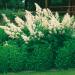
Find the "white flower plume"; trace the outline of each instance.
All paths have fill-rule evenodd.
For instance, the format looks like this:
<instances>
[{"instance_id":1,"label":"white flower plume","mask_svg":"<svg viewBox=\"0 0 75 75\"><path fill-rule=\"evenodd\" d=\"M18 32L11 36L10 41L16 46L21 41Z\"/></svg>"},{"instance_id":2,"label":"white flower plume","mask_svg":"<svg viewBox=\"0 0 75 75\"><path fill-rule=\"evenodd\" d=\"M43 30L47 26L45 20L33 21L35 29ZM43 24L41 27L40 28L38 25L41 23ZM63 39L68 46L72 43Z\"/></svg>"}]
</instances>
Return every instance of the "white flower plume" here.
<instances>
[{"instance_id":1,"label":"white flower plume","mask_svg":"<svg viewBox=\"0 0 75 75\"><path fill-rule=\"evenodd\" d=\"M14 38L18 38L19 36L17 35L20 35L23 40L28 43L28 41L29 41L31 36L34 35L36 38L37 34L37 32L39 37L45 36L44 35L43 31L37 29L41 28L39 27L44 27L44 28L49 30L50 32L51 33L52 33L51 30L54 30L54 32L57 32L57 28L59 30L65 29L63 28L67 27L71 28L70 27L74 29L75 29L75 23L74 16L71 17L68 13L64 15L63 19L60 23L60 17L57 11L54 16L54 14L53 14L51 10L47 8L48 9L42 9L36 2L35 4L36 8L36 12L35 13L37 14L33 15L32 12L25 10L25 15L24 15L26 19L26 21L22 20L20 17L16 16L17 17L13 20L17 23L16 24L11 22L4 13L3 15L2 13L3 19L7 24L6 26L0 26L1 29L5 29L3 30L10 36L8 37ZM29 30L30 34L28 37L26 34L27 33L24 33L22 29L24 29L26 26L28 30Z\"/></svg>"}]
</instances>

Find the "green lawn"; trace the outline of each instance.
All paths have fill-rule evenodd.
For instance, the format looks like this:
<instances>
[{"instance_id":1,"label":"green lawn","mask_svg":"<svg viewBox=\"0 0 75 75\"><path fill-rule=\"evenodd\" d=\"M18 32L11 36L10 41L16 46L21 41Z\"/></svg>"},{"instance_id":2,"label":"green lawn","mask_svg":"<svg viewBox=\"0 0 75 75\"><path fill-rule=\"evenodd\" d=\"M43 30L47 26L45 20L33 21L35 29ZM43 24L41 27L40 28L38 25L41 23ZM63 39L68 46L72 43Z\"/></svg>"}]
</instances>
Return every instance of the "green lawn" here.
<instances>
[{"instance_id":1,"label":"green lawn","mask_svg":"<svg viewBox=\"0 0 75 75\"><path fill-rule=\"evenodd\" d=\"M52 71L40 72L23 72L13 73L1 74L0 75L75 75L75 70L66 70L64 71Z\"/></svg>"}]
</instances>

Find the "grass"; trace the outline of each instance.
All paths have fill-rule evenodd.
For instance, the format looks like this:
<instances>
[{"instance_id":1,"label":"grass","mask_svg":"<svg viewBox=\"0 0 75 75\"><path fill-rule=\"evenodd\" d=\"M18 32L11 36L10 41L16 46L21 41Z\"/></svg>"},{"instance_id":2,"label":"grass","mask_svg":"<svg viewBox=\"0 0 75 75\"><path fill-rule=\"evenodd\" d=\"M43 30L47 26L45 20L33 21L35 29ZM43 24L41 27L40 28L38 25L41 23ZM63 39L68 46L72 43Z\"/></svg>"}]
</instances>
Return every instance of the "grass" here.
<instances>
[{"instance_id":1,"label":"grass","mask_svg":"<svg viewBox=\"0 0 75 75\"><path fill-rule=\"evenodd\" d=\"M0 74L1 75L75 75L75 70L64 70L60 71L52 71L40 72L26 72L28 71L24 72L26 71L22 72L12 73L3 74Z\"/></svg>"}]
</instances>

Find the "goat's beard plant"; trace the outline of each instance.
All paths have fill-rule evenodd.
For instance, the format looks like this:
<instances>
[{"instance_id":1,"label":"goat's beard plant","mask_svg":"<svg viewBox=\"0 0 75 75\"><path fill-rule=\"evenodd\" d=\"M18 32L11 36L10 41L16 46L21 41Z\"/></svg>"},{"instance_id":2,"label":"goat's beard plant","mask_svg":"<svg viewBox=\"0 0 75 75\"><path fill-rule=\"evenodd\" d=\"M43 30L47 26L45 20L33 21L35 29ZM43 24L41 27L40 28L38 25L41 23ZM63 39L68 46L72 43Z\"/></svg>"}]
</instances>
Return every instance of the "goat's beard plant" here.
<instances>
[{"instance_id":1,"label":"goat's beard plant","mask_svg":"<svg viewBox=\"0 0 75 75\"><path fill-rule=\"evenodd\" d=\"M56 13L54 16L52 13L48 8L46 9L42 9L39 5L35 3L36 9L36 14L34 15L33 16L31 12L26 10L25 13L25 15L24 15L26 19L26 21L24 21L20 18L17 16L15 19L16 24L12 23L11 22L6 16L5 14L2 14L3 18L6 23L6 26L0 26L0 28L4 29L4 31L10 36L8 37L14 38L18 38L20 35L21 37L24 41L28 43L28 42L32 36L33 34L34 38L35 36L36 38L38 33L38 39L41 37L45 36L44 33L45 31L43 30L48 30L50 35L51 34L54 33L52 32L57 33L58 30L60 33L60 34L64 34L65 32L66 31L63 29L68 28L72 29L70 28L74 29L75 24L73 15L71 18L70 15L68 13L64 16L63 20L60 22L59 14L56 12ZM24 31L26 27L27 28L30 34L28 37L22 30L24 29Z\"/></svg>"},{"instance_id":2,"label":"goat's beard plant","mask_svg":"<svg viewBox=\"0 0 75 75\"><path fill-rule=\"evenodd\" d=\"M0 26L1 29L4 29L5 33L12 39L15 40L13 39L18 39L18 42L21 38L22 39L24 43L20 46L22 51L23 48L24 46L24 49L26 44L27 46L27 52L29 52L27 60L28 60L26 66L28 70L35 69L36 71L36 69L40 70L45 68L46 69L50 69L52 66L54 69L55 65L55 61L57 54L57 52L58 48L62 47L64 45L64 41L66 41L72 38L70 37L73 37L73 31L75 28L74 16L70 17L70 15L68 13L64 15L62 22L61 19L58 13L56 11L55 16L48 8L46 9L42 9L39 5L35 3L36 9L35 15L32 15L32 12L25 10L25 15L24 15L26 19L25 21L20 18L17 15L14 20L16 22L14 23L13 23L9 20L5 14L2 14L3 18L6 23L6 25L4 26ZM9 44L7 41L7 45ZM24 52L25 50L25 49L23 50ZM32 60L29 60L30 59Z\"/></svg>"}]
</instances>

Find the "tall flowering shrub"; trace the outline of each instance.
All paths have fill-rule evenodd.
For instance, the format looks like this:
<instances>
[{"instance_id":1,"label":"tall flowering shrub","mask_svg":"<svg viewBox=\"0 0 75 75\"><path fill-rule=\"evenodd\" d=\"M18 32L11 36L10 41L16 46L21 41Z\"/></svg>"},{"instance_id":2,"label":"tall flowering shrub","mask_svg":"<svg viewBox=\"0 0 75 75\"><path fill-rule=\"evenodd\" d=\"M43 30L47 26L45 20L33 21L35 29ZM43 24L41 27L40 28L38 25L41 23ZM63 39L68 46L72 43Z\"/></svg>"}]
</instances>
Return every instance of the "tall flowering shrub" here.
<instances>
[{"instance_id":1,"label":"tall flowering shrub","mask_svg":"<svg viewBox=\"0 0 75 75\"><path fill-rule=\"evenodd\" d=\"M25 15L24 15L26 19L25 21L20 18L17 16L16 17L14 20L16 23L16 24L11 22L6 16L5 14L2 14L3 18L6 23L6 26L0 26L0 28L4 29L4 31L10 36L8 37L14 38L18 38L19 36L20 35L23 39L25 42L29 41L31 36L34 35L36 37L37 32L39 35L39 37L44 36L44 32L43 34L42 30L40 30L41 28L46 29L48 29L50 34L51 34L53 30L56 34L58 29L59 31L60 29L61 34L65 32L64 29L65 27L70 28L74 28L75 24L74 20L74 16L70 17L70 16L67 12L67 15L66 13L62 21L60 23L59 13L58 15L57 11L55 15L51 12L52 11L47 8L48 9L42 9L39 5L35 3L36 9L36 14L34 15L33 16L31 12L26 10L25 13ZM27 37L27 35L21 30L24 29L26 27L29 31L30 33L29 37Z\"/></svg>"},{"instance_id":2,"label":"tall flowering shrub","mask_svg":"<svg viewBox=\"0 0 75 75\"><path fill-rule=\"evenodd\" d=\"M14 23L11 22L11 20L9 20L5 14L2 14L3 18L3 19L6 23L6 25L4 26L0 25L0 28L4 30L4 32L8 35L9 39L10 40L4 40L6 41L2 43L7 46L11 45L15 46L14 45L18 44L19 50L20 48L19 52L21 55L22 59L18 59L22 61L21 65L22 69L23 70L45 70L53 68L58 67L61 65L58 63L62 62L57 60L59 60L58 58L59 56L61 60L60 54L62 50L59 49L61 48L65 45L64 43L72 38L74 38L75 34L74 36L75 23L74 16L71 16L67 13L66 13L61 21L59 14L57 12L54 14L52 13L50 9L46 8L48 9L42 9L39 5L35 3L36 9L35 14L32 13L32 12L25 10L25 20L23 20L19 17L17 15L14 19ZM16 68L13 63L13 65L11 65L12 69L14 69L15 71ZM19 70L18 68L19 64L17 67L17 70ZM16 57L14 57L13 62L15 58ZM65 55L65 50L64 53ZM11 49L10 50L11 52Z\"/></svg>"}]
</instances>

